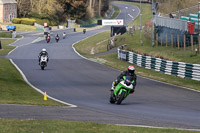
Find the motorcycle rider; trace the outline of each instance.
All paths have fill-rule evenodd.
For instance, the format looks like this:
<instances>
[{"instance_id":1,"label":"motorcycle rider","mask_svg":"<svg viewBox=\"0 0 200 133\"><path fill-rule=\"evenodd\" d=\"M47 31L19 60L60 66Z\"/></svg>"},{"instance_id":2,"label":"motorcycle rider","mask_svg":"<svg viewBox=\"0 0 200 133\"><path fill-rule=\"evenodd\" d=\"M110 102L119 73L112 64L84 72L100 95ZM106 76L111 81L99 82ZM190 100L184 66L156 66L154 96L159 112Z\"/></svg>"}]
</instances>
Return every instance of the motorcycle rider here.
<instances>
[{"instance_id":1,"label":"motorcycle rider","mask_svg":"<svg viewBox=\"0 0 200 133\"><path fill-rule=\"evenodd\" d=\"M50 41L51 37L49 33L46 35L46 41L47 41L48 37Z\"/></svg>"},{"instance_id":2,"label":"motorcycle rider","mask_svg":"<svg viewBox=\"0 0 200 133\"><path fill-rule=\"evenodd\" d=\"M65 39L66 35L65 31L63 34L63 39Z\"/></svg>"},{"instance_id":3,"label":"motorcycle rider","mask_svg":"<svg viewBox=\"0 0 200 133\"><path fill-rule=\"evenodd\" d=\"M49 33L47 33L46 37L46 41L48 37L51 38Z\"/></svg>"},{"instance_id":4,"label":"motorcycle rider","mask_svg":"<svg viewBox=\"0 0 200 133\"><path fill-rule=\"evenodd\" d=\"M47 56L47 63L49 59L48 54L45 48L43 48L41 52L40 52L38 57L39 59L39 66L40 64L41 56L43 55Z\"/></svg>"},{"instance_id":5,"label":"motorcycle rider","mask_svg":"<svg viewBox=\"0 0 200 133\"><path fill-rule=\"evenodd\" d=\"M135 73L135 69L134 66L129 66L127 71L123 71L117 78L117 80L112 83L111 91L114 91L115 88L121 80L122 78L123 80L123 76L131 76L131 81L135 80L134 81L133 85L133 89L131 89L130 93L133 93L135 88L136 84L137 77Z\"/></svg>"}]
</instances>

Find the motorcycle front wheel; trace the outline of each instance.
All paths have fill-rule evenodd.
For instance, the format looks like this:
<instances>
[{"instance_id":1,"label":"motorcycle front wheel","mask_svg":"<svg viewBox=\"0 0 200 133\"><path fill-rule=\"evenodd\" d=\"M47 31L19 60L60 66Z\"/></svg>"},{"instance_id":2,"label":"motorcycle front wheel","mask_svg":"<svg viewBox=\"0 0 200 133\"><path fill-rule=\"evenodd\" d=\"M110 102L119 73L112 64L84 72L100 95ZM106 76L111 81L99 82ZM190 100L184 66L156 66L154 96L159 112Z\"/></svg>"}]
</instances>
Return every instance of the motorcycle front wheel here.
<instances>
[{"instance_id":1,"label":"motorcycle front wheel","mask_svg":"<svg viewBox=\"0 0 200 133\"><path fill-rule=\"evenodd\" d=\"M41 66L41 69L44 70L44 66Z\"/></svg>"},{"instance_id":2,"label":"motorcycle front wheel","mask_svg":"<svg viewBox=\"0 0 200 133\"><path fill-rule=\"evenodd\" d=\"M117 100L117 104L121 104L121 103L123 100L126 92L124 91L122 91L122 92L118 99Z\"/></svg>"}]
</instances>

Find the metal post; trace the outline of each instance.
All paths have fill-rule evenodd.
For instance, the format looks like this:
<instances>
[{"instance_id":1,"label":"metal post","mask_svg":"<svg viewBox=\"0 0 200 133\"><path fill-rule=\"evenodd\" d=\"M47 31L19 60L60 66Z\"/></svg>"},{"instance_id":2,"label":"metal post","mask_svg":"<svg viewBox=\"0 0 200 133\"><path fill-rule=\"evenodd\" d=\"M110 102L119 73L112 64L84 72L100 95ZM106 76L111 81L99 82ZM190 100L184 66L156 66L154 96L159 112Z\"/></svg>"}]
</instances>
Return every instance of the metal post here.
<instances>
[{"instance_id":1,"label":"metal post","mask_svg":"<svg viewBox=\"0 0 200 133\"><path fill-rule=\"evenodd\" d=\"M154 23L153 16L154 18L153 11L153 0L152 1L152 47L154 47ZM155 12L155 14L156 14L156 13Z\"/></svg>"},{"instance_id":2,"label":"metal post","mask_svg":"<svg viewBox=\"0 0 200 133\"><path fill-rule=\"evenodd\" d=\"M125 7L126 12L125 17L125 26L129 25L127 23L127 11L128 7Z\"/></svg>"},{"instance_id":3,"label":"metal post","mask_svg":"<svg viewBox=\"0 0 200 133\"><path fill-rule=\"evenodd\" d=\"M140 1L140 41L141 47L143 45L142 36L142 23L141 25L142 21L141 18L142 14L141 11L142 13L141 4L141 0Z\"/></svg>"}]
</instances>

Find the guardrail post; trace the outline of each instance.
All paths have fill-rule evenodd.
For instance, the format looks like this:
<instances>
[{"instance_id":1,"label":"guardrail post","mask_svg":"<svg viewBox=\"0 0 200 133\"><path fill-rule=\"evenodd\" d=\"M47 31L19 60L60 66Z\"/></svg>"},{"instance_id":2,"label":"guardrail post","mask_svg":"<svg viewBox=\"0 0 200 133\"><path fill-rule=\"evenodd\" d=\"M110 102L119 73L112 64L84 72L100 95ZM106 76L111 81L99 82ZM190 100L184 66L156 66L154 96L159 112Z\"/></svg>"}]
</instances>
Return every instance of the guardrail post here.
<instances>
[{"instance_id":1,"label":"guardrail post","mask_svg":"<svg viewBox=\"0 0 200 133\"><path fill-rule=\"evenodd\" d=\"M1 39L0 42L0 49L2 49L1 43Z\"/></svg>"}]
</instances>

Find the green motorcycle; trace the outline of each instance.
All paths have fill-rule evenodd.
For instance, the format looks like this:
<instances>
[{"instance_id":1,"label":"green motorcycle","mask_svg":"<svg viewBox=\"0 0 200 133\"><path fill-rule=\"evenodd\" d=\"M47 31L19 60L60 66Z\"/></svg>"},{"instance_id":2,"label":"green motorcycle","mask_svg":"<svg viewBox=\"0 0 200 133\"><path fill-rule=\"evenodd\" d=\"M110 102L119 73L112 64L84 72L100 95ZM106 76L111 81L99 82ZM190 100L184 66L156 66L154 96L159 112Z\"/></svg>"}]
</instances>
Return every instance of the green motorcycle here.
<instances>
[{"instance_id":1,"label":"green motorcycle","mask_svg":"<svg viewBox=\"0 0 200 133\"><path fill-rule=\"evenodd\" d=\"M113 103L121 104L121 103L130 93L131 89L133 89L134 80L132 81L131 82L131 77L129 76L123 76L123 78L120 82L115 88L114 91L111 91L110 102L110 103L115 104Z\"/></svg>"}]
</instances>

